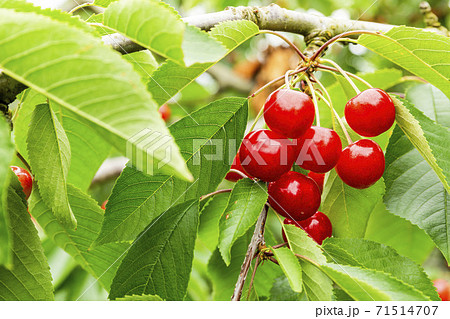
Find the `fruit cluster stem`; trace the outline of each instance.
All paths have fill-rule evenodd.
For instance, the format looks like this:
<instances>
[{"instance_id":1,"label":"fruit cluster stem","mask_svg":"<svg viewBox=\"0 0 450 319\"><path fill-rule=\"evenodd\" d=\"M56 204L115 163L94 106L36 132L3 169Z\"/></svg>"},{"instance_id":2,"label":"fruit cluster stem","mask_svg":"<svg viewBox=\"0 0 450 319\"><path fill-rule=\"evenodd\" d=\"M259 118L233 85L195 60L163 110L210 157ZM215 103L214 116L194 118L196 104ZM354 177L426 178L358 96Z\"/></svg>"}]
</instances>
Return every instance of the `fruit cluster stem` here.
<instances>
[{"instance_id":1,"label":"fruit cluster stem","mask_svg":"<svg viewBox=\"0 0 450 319\"><path fill-rule=\"evenodd\" d=\"M331 60L323 59L321 59L320 62L324 62L332 65L337 69L348 82L350 84L357 94L358 94L361 92L357 86L355 84L350 78L348 74L335 62Z\"/></svg>"}]
</instances>

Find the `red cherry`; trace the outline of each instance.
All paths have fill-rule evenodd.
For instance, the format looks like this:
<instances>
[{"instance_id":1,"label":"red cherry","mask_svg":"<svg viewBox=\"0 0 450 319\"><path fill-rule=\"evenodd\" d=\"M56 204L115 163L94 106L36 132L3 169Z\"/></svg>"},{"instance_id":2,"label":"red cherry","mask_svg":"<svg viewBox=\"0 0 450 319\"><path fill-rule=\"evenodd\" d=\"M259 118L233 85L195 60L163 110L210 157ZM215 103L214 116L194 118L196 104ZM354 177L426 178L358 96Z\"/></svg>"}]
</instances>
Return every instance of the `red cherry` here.
<instances>
[{"instance_id":1,"label":"red cherry","mask_svg":"<svg viewBox=\"0 0 450 319\"><path fill-rule=\"evenodd\" d=\"M312 124L314 120L315 113L313 101L311 99L307 94L296 90L284 89L280 89L269 95L264 105L264 119L269 128L275 132L290 138L300 138Z\"/></svg>"},{"instance_id":2,"label":"red cherry","mask_svg":"<svg viewBox=\"0 0 450 319\"><path fill-rule=\"evenodd\" d=\"M321 195L323 191L323 189L325 174L317 173L311 171L306 175L315 181L319 188Z\"/></svg>"},{"instance_id":3,"label":"red cherry","mask_svg":"<svg viewBox=\"0 0 450 319\"><path fill-rule=\"evenodd\" d=\"M12 171L15 173L18 178L18 179L22 186L24 191L26 200L28 200L29 197L31 193L33 184L33 179L30 173L26 170L20 167L16 166L11 166Z\"/></svg>"},{"instance_id":4,"label":"red cherry","mask_svg":"<svg viewBox=\"0 0 450 319\"><path fill-rule=\"evenodd\" d=\"M246 175L246 173L243 168L240 160L239 155L238 153L235 157L231 166L231 169L234 169L239 171ZM243 178L243 176L235 172L228 172L226 176L225 175L225 179L232 182L236 182L241 179Z\"/></svg>"},{"instance_id":5,"label":"red cherry","mask_svg":"<svg viewBox=\"0 0 450 319\"><path fill-rule=\"evenodd\" d=\"M378 144L371 140L365 139L361 139L349 145L343 150L336 168L337 173L344 183L352 187L360 189L366 188L372 185L382 177L385 167L385 160L383 152Z\"/></svg>"},{"instance_id":6,"label":"red cherry","mask_svg":"<svg viewBox=\"0 0 450 319\"><path fill-rule=\"evenodd\" d=\"M386 92L380 89L372 88L364 91L348 101L345 107L345 117L348 124L355 132L363 136L370 137L378 136L380 134L388 130L393 125L395 118L395 107L391 98Z\"/></svg>"},{"instance_id":7,"label":"red cherry","mask_svg":"<svg viewBox=\"0 0 450 319\"><path fill-rule=\"evenodd\" d=\"M324 173L330 171L337 163L342 151L342 144L339 135L334 131L328 128L324 128L315 126L311 126L301 138L297 139L298 149L300 152L296 162L302 168L318 173Z\"/></svg>"},{"instance_id":8,"label":"red cherry","mask_svg":"<svg viewBox=\"0 0 450 319\"><path fill-rule=\"evenodd\" d=\"M171 115L171 111L170 106L166 103L160 107L158 111L160 114L163 120L166 122L168 121Z\"/></svg>"},{"instance_id":9,"label":"red cherry","mask_svg":"<svg viewBox=\"0 0 450 319\"><path fill-rule=\"evenodd\" d=\"M442 301L450 301L450 286L448 282L446 280L442 279L438 279L433 281L433 285L434 285L436 289L438 294Z\"/></svg>"},{"instance_id":10,"label":"red cherry","mask_svg":"<svg viewBox=\"0 0 450 319\"><path fill-rule=\"evenodd\" d=\"M106 205L108 202L108 200L105 200L101 206L101 209L105 210L106 209Z\"/></svg>"},{"instance_id":11,"label":"red cherry","mask_svg":"<svg viewBox=\"0 0 450 319\"><path fill-rule=\"evenodd\" d=\"M297 154L297 149L295 143L277 133L267 130L260 130L250 132L244 139L239 151L239 157L243 168L249 175L268 182L277 180L285 173L291 169Z\"/></svg>"},{"instance_id":12,"label":"red cherry","mask_svg":"<svg viewBox=\"0 0 450 319\"><path fill-rule=\"evenodd\" d=\"M312 179L294 171L289 171L276 181L269 184L268 189L269 198L268 199L270 205L275 211L284 217L298 221L305 220L314 214L318 209L320 205L321 199L320 191L316 183Z\"/></svg>"},{"instance_id":13,"label":"red cherry","mask_svg":"<svg viewBox=\"0 0 450 319\"><path fill-rule=\"evenodd\" d=\"M306 220L297 222L287 218L284 220L284 224L291 224L303 229L310 237L320 245L321 245L323 241L327 238L332 236L332 225L328 217L324 214L320 212L316 212L315 214ZM287 242L285 234L283 229L283 238Z\"/></svg>"}]
</instances>

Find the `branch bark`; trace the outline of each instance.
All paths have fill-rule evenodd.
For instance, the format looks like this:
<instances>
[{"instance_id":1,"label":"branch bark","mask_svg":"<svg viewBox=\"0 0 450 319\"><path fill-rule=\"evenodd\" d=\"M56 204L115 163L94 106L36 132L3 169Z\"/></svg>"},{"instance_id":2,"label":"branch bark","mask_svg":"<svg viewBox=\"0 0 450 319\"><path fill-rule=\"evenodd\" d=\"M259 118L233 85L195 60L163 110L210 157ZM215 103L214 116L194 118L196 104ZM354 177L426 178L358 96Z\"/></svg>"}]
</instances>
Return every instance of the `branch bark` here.
<instances>
[{"instance_id":1,"label":"branch bark","mask_svg":"<svg viewBox=\"0 0 450 319\"><path fill-rule=\"evenodd\" d=\"M258 25L260 29L266 30L290 32L304 35L307 42L317 36L323 35L325 33L328 38L346 31L357 30L386 31L395 26L384 24L369 22L338 19L323 17L305 13L284 9L274 4L264 7L232 7L220 12L212 13L183 18L183 20L190 25L196 26L204 30L209 30L216 25L222 22L232 20L249 20ZM27 87L17 81L9 77L0 71L0 103L8 104L15 100L16 95L23 91ZM103 36L102 39L104 43L120 53L125 54L143 50L143 47L133 42L121 34L116 33L109 35Z\"/></svg>"},{"instance_id":2,"label":"branch bark","mask_svg":"<svg viewBox=\"0 0 450 319\"><path fill-rule=\"evenodd\" d=\"M252 261L254 257L258 251L259 244L264 243L264 229L268 211L268 205L265 205L256 223L255 230L248 248L245 258L241 267L241 269L235 288L234 292L232 296L231 301L239 301L241 297L246 278Z\"/></svg>"}]
</instances>

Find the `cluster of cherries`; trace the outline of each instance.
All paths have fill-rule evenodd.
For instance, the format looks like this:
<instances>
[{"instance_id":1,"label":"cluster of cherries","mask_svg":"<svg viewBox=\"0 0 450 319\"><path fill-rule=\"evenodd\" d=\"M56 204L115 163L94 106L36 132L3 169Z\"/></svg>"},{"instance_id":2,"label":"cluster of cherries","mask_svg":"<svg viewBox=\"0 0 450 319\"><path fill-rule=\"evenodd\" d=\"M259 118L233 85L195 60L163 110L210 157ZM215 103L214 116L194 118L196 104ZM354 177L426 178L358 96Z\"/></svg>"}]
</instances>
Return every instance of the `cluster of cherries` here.
<instances>
[{"instance_id":1,"label":"cluster of cherries","mask_svg":"<svg viewBox=\"0 0 450 319\"><path fill-rule=\"evenodd\" d=\"M226 179L234 182L246 176L268 182L269 203L276 212L286 218L283 224L292 224L302 228L319 244L332 233L332 224L326 215L318 211L320 205L325 173L335 168L342 181L352 187L362 189L373 185L384 174L385 162L383 151L377 143L369 139L362 139L350 144L343 149L340 137L334 130L312 125L315 117L315 108L310 96L303 92L291 89L279 89L270 95L264 104L264 119L269 129L261 129L250 132L245 137L231 168L243 174L232 171L227 174ZM386 131L393 125L395 118L395 107L389 95L383 90L372 88L364 91L348 101L345 107L345 118L349 126L357 133L366 137L374 137ZM306 170L310 171L307 176L291 169L294 163Z\"/></svg>"}]
</instances>

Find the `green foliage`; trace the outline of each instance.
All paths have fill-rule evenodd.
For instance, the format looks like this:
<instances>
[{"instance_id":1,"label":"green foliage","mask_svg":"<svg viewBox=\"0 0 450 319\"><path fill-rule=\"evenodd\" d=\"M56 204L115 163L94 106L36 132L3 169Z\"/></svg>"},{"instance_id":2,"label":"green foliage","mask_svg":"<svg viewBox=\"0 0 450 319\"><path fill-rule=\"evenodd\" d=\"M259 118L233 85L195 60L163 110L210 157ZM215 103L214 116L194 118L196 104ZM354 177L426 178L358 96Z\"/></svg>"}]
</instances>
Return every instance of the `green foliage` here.
<instances>
[{"instance_id":1,"label":"green foliage","mask_svg":"<svg viewBox=\"0 0 450 319\"><path fill-rule=\"evenodd\" d=\"M237 182L233 189L229 198L227 206L223 212L219 221L219 250L227 266L231 263L231 249L235 241L246 233L256 222L268 198L267 188L266 184L262 182L256 182L246 178Z\"/></svg>"},{"instance_id":2,"label":"green foliage","mask_svg":"<svg viewBox=\"0 0 450 319\"><path fill-rule=\"evenodd\" d=\"M398 280L386 273L370 269L344 265L326 264L321 267L345 292L355 300L360 301L387 301L391 300L400 301L426 301L430 299L414 288Z\"/></svg>"},{"instance_id":3,"label":"green foliage","mask_svg":"<svg viewBox=\"0 0 450 319\"><path fill-rule=\"evenodd\" d=\"M231 193L220 193L209 199L207 203L203 207L200 217L200 223L199 228L198 237L207 248L212 252L213 252L218 245L219 239L219 221L223 213L227 207Z\"/></svg>"},{"instance_id":4,"label":"green foliage","mask_svg":"<svg viewBox=\"0 0 450 319\"><path fill-rule=\"evenodd\" d=\"M416 262L422 264L435 246L429 236L421 229L407 220L391 213L387 210L381 198L370 215L364 238L373 241L392 247L400 254L410 258Z\"/></svg>"},{"instance_id":5,"label":"green foliage","mask_svg":"<svg viewBox=\"0 0 450 319\"><path fill-rule=\"evenodd\" d=\"M119 301L162 301L162 300L159 296L155 295L128 295L126 296L121 298L117 298L114 300Z\"/></svg>"},{"instance_id":6,"label":"green foliage","mask_svg":"<svg viewBox=\"0 0 450 319\"><path fill-rule=\"evenodd\" d=\"M450 98L450 66L447 62L450 58L450 39L446 37L433 32L409 27L402 26L400 27L394 27L383 36L367 35L362 35L358 40L359 43L386 58L416 75L423 78L443 91Z\"/></svg>"},{"instance_id":7,"label":"green foliage","mask_svg":"<svg viewBox=\"0 0 450 319\"><path fill-rule=\"evenodd\" d=\"M114 299L128 295L156 294L167 300L184 300L191 270L195 240L198 226L199 206L198 200L191 200L173 207L165 212L142 232L133 243L117 272L111 287L109 298Z\"/></svg>"},{"instance_id":8,"label":"green foliage","mask_svg":"<svg viewBox=\"0 0 450 319\"><path fill-rule=\"evenodd\" d=\"M7 202L7 211L10 231L11 235L12 263L10 270L0 265L0 300L32 300L53 300L53 292L52 279L47 261L43 251L38 233L27 211L26 202L22 191L19 186L18 190L11 187L8 188ZM16 177L14 182L18 183Z\"/></svg>"},{"instance_id":9,"label":"green foliage","mask_svg":"<svg viewBox=\"0 0 450 319\"><path fill-rule=\"evenodd\" d=\"M411 260L398 254L394 249L374 242L360 239L351 239L329 238L324 242L323 249L327 252L329 262L375 270L383 272L390 275L395 278L414 287L432 300L438 301L439 299L433 284L427 276L422 268Z\"/></svg>"},{"instance_id":10,"label":"green foliage","mask_svg":"<svg viewBox=\"0 0 450 319\"><path fill-rule=\"evenodd\" d=\"M165 103L198 77L205 72L219 60L259 32L258 28L253 22L247 21L228 21L215 26L210 32L211 37L222 43L226 47L228 51L214 61L214 63L198 63L188 67L183 67L172 61L168 61L160 66L152 75L152 77L148 84L148 88L156 102L160 105Z\"/></svg>"},{"instance_id":11,"label":"green foliage","mask_svg":"<svg viewBox=\"0 0 450 319\"><path fill-rule=\"evenodd\" d=\"M333 293L332 282L318 267L318 265L326 262L326 259L317 245L303 230L293 225L283 225L291 250L295 254L303 256L317 264L312 264L311 262L304 259L300 259L300 262L303 274L302 273L303 285L307 298L314 301L328 301L332 300Z\"/></svg>"},{"instance_id":12,"label":"green foliage","mask_svg":"<svg viewBox=\"0 0 450 319\"><path fill-rule=\"evenodd\" d=\"M9 127L3 116L0 116L0 265L9 264L11 260L10 245L11 245L8 216L6 209L8 204L7 201L7 190L10 174L11 176L11 170L9 166L14 153L14 149L10 135Z\"/></svg>"},{"instance_id":13,"label":"green foliage","mask_svg":"<svg viewBox=\"0 0 450 319\"><path fill-rule=\"evenodd\" d=\"M240 145L244 132L247 115L247 104L245 99L237 98L227 98L213 102L170 126L170 130L179 146L189 168L195 179L193 183L188 183L169 175L162 175L148 176L130 167L126 167L117 181L110 197L101 233L96 243L101 244L117 241L127 241L132 240L154 219L170 207L184 201L197 198L215 190L224 177L230 166L231 160L227 159L234 157L236 150L236 145ZM226 159L209 160L214 154L223 154ZM237 143L232 145L233 140Z\"/></svg>"},{"instance_id":14,"label":"green foliage","mask_svg":"<svg viewBox=\"0 0 450 319\"><path fill-rule=\"evenodd\" d=\"M450 150L445 143L450 139L450 132L449 128L443 127L429 119L419 110L406 100L397 99L393 98L396 109L396 122L415 147L421 154L436 173L447 191L450 192L450 187L448 183L448 179L450 175Z\"/></svg>"},{"instance_id":15,"label":"green foliage","mask_svg":"<svg viewBox=\"0 0 450 319\"><path fill-rule=\"evenodd\" d=\"M52 210L59 222L68 227L76 228L76 221L69 203L67 192L67 178L70 162L71 155L69 142L64 130L48 104L41 104L35 107L31 122L27 141L28 147L29 161L33 168L33 172L43 200Z\"/></svg>"},{"instance_id":16,"label":"green foliage","mask_svg":"<svg viewBox=\"0 0 450 319\"><path fill-rule=\"evenodd\" d=\"M283 272L286 276L293 291L298 293L302 292L303 288L302 275L302 269L301 265L299 261L292 251L288 248L282 247L283 248L274 249L272 250L276 259L278 262Z\"/></svg>"},{"instance_id":17,"label":"green foliage","mask_svg":"<svg viewBox=\"0 0 450 319\"><path fill-rule=\"evenodd\" d=\"M321 211L329 217L333 225L333 232L335 236L342 237L356 237L363 238L366 230L368 221L375 206L381 198L384 192L384 187L382 179L369 188L361 190L353 188L344 183L333 169L329 174L325 184L322 199Z\"/></svg>"},{"instance_id":18,"label":"green foliage","mask_svg":"<svg viewBox=\"0 0 450 319\"><path fill-rule=\"evenodd\" d=\"M103 217L103 212L94 200L79 190L69 184L68 187L68 193L69 201L78 224L77 229L75 230L64 228L56 219L49 208L43 202L37 189L33 191L30 206L30 211L44 230L47 236L56 244L73 257L75 261L98 280L107 291L123 256L130 245L129 243L114 243L105 245L91 249L90 246L99 234Z\"/></svg>"},{"instance_id":19,"label":"green foliage","mask_svg":"<svg viewBox=\"0 0 450 319\"><path fill-rule=\"evenodd\" d=\"M161 149L148 148L144 149L134 141L128 141L132 136L148 127L165 137L170 136L161 118L157 113L156 106L143 85L139 76L133 70L131 65L127 63L115 52L104 46L101 40L79 29L34 13L21 13L6 9L0 9L0 41L2 48L0 55L0 66L4 72L76 114L80 118L88 122L100 135L125 155L127 143L137 148L137 153L148 160L144 163L149 167L165 158L166 147ZM189 179L191 176L183 162L175 143L169 143L172 150L171 162L161 167L162 171L173 173L182 178Z\"/></svg>"}]
</instances>

